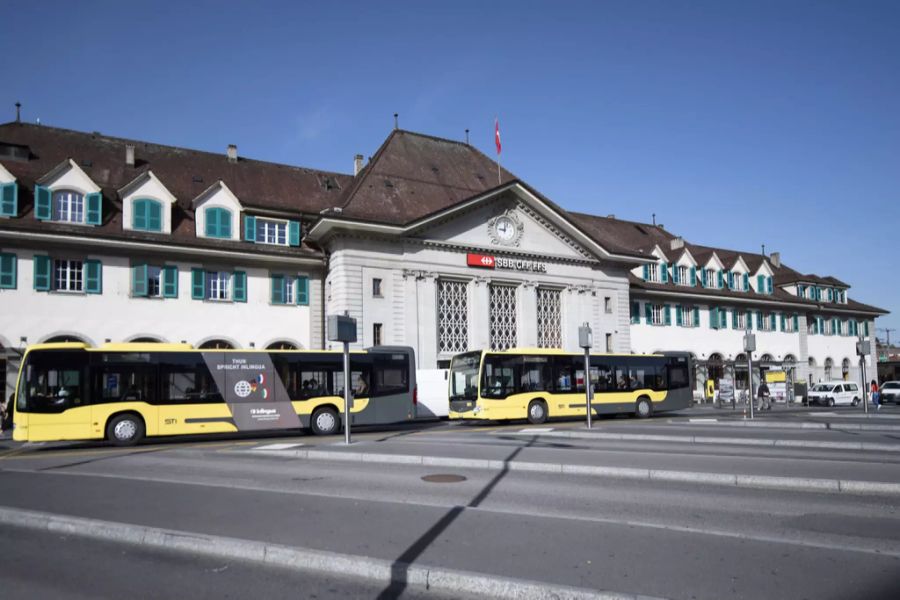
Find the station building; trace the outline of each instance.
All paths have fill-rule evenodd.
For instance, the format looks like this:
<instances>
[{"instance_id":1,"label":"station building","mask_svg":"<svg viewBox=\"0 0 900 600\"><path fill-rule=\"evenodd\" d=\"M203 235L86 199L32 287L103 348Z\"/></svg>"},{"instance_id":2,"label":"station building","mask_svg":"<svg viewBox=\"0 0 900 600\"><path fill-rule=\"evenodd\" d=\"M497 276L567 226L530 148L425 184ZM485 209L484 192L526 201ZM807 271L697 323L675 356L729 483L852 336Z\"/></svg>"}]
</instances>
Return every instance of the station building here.
<instances>
[{"instance_id":1,"label":"station building","mask_svg":"<svg viewBox=\"0 0 900 600\"><path fill-rule=\"evenodd\" d=\"M694 245L656 225L567 211L468 144L396 129L366 163L357 154L352 174L333 173L246 159L232 146L218 154L16 122L0 125L0 334L8 394L13 391L19 356L27 344L57 340L187 342L199 347L326 348L325 314L348 313L359 321L359 345L406 344L416 349L420 368L446 367L454 354L476 348L557 347L577 351L577 328L586 321L593 327L595 350L624 353L687 349L697 358L697 394L707 378L741 374L741 335L748 326L759 335L754 359L767 367L791 369L797 379L857 378L856 337L874 338L874 319L886 311L849 299L849 286L834 278L799 274L778 257Z\"/></svg>"}]
</instances>

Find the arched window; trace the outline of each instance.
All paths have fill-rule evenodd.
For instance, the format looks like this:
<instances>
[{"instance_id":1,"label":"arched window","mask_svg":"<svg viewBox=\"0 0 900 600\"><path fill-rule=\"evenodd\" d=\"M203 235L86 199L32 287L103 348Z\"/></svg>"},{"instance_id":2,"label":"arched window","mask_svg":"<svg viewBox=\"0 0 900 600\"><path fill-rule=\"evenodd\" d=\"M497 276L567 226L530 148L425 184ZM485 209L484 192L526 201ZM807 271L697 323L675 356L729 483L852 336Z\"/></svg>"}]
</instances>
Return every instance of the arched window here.
<instances>
[{"instance_id":1,"label":"arched window","mask_svg":"<svg viewBox=\"0 0 900 600\"><path fill-rule=\"evenodd\" d=\"M153 337L139 337L132 340L131 339L131 343L164 343L161 339Z\"/></svg>"},{"instance_id":2,"label":"arched window","mask_svg":"<svg viewBox=\"0 0 900 600\"><path fill-rule=\"evenodd\" d=\"M79 192L72 190L59 190L53 192L52 219L58 221L81 223L85 223L84 212L84 196Z\"/></svg>"},{"instance_id":3,"label":"arched window","mask_svg":"<svg viewBox=\"0 0 900 600\"><path fill-rule=\"evenodd\" d=\"M290 342L284 341L277 341L268 345L266 349L275 350L294 350L298 349L296 345Z\"/></svg>"},{"instance_id":4,"label":"arched window","mask_svg":"<svg viewBox=\"0 0 900 600\"><path fill-rule=\"evenodd\" d=\"M72 335L60 335L49 338L42 343L60 343L69 342L88 343L87 341L76 336Z\"/></svg>"},{"instance_id":5,"label":"arched window","mask_svg":"<svg viewBox=\"0 0 900 600\"><path fill-rule=\"evenodd\" d=\"M132 207L133 211L132 217L132 225L133 229L137 230L158 232L162 231L162 204L158 201L145 198L134 200Z\"/></svg>"},{"instance_id":6,"label":"arched window","mask_svg":"<svg viewBox=\"0 0 900 600\"><path fill-rule=\"evenodd\" d=\"M205 342L198 347L201 349L234 349L233 345L227 341L219 339L213 339Z\"/></svg>"},{"instance_id":7,"label":"arched window","mask_svg":"<svg viewBox=\"0 0 900 600\"><path fill-rule=\"evenodd\" d=\"M828 380L832 379L832 375L833 361L831 358L826 358L824 365L824 375L827 381Z\"/></svg>"},{"instance_id":8,"label":"arched window","mask_svg":"<svg viewBox=\"0 0 900 600\"><path fill-rule=\"evenodd\" d=\"M205 210L205 237L230 239L232 236L232 217L231 212L227 209L219 207L212 207Z\"/></svg>"}]
</instances>

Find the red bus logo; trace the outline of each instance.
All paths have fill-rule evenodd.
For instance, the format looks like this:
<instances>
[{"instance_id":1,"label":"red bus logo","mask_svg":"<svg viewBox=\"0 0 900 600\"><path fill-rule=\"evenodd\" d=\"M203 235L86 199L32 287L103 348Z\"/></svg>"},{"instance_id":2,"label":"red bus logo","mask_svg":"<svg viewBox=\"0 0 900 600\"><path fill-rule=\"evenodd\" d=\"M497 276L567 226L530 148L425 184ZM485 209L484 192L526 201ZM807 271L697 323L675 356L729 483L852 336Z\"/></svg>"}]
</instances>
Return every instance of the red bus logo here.
<instances>
[{"instance_id":1,"label":"red bus logo","mask_svg":"<svg viewBox=\"0 0 900 600\"><path fill-rule=\"evenodd\" d=\"M488 255L468 253L467 256L467 266L493 269L495 266L495 257Z\"/></svg>"}]
</instances>

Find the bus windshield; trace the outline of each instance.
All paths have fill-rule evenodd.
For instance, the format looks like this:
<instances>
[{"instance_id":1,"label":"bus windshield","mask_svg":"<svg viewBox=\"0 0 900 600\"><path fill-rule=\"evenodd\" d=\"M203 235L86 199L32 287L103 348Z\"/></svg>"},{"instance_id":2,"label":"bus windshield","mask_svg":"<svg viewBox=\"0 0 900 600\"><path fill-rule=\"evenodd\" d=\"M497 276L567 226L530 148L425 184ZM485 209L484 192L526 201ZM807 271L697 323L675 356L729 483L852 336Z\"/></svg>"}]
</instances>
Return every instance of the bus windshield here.
<instances>
[{"instance_id":1,"label":"bus windshield","mask_svg":"<svg viewBox=\"0 0 900 600\"><path fill-rule=\"evenodd\" d=\"M480 364L481 352L476 351L455 356L451 361L449 401L464 400L476 400L478 395L478 380Z\"/></svg>"},{"instance_id":2,"label":"bus windshield","mask_svg":"<svg viewBox=\"0 0 900 600\"><path fill-rule=\"evenodd\" d=\"M17 400L17 410L21 412L50 413L60 413L84 403L84 371L87 364L87 355L82 351L72 351L60 350L40 353L29 353L25 364L24 376Z\"/></svg>"}]
</instances>

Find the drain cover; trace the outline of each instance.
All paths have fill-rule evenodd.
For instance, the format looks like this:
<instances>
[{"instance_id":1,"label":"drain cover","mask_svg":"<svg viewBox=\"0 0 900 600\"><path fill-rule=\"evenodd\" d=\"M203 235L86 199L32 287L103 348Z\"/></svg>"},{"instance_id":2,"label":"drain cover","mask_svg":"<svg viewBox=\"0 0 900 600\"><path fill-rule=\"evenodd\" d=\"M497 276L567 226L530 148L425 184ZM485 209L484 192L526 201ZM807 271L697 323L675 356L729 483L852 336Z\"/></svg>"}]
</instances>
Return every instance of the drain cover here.
<instances>
[{"instance_id":1,"label":"drain cover","mask_svg":"<svg viewBox=\"0 0 900 600\"><path fill-rule=\"evenodd\" d=\"M460 475L450 474L433 474L424 476L421 478L423 481L435 483L455 483L465 481L466 477Z\"/></svg>"}]
</instances>

